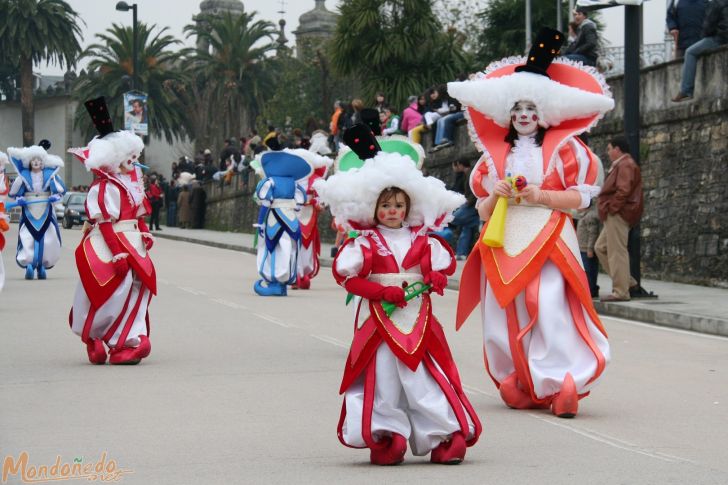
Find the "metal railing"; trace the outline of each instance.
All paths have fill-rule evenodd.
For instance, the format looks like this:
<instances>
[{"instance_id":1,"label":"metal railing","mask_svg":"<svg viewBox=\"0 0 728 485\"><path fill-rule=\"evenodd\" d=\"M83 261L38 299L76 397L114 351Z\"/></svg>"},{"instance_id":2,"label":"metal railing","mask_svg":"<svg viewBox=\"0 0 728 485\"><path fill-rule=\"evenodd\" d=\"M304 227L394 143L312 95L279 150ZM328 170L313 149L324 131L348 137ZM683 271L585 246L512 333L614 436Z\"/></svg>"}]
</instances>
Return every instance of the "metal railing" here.
<instances>
[{"instance_id":1,"label":"metal railing","mask_svg":"<svg viewBox=\"0 0 728 485\"><path fill-rule=\"evenodd\" d=\"M643 44L640 51L641 66L645 67L666 62L673 59L674 45L673 37L667 35L663 43ZM608 47L603 49L598 61L598 65L606 77L624 74L624 46L619 47Z\"/></svg>"}]
</instances>

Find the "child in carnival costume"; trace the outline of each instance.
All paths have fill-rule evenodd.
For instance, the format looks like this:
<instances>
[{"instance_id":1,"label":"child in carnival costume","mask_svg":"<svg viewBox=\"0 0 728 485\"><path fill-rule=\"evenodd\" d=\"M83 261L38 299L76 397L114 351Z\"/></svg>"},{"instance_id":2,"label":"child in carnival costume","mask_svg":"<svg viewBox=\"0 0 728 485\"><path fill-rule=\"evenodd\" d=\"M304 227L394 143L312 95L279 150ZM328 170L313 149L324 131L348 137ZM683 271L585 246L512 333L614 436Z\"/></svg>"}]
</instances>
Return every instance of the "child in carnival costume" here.
<instances>
[{"instance_id":1,"label":"child in carnival costume","mask_svg":"<svg viewBox=\"0 0 728 485\"><path fill-rule=\"evenodd\" d=\"M298 255L296 287L300 289L309 289L311 279L317 275L320 267L319 258L321 250L320 234L318 228L318 214L321 210L318 204L316 195L313 185L316 180L325 179L327 173L333 162L330 158L321 155L309 149L312 156L308 157L313 169L312 174L299 182L306 190L307 200L301 207L298 215L301 232L301 242ZM316 145L321 149L331 153L326 145Z\"/></svg>"},{"instance_id":2,"label":"child in carnival costume","mask_svg":"<svg viewBox=\"0 0 728 485\"><path fill-rule=\"evenodd\" d=\"M380 152L380 145L367 126L356 125L344 133L344 140L364 162L362 167L339 172L314 184L314 188L337 221L359 232L359 236L347 240L339 251L332 268L335 280L350 293L359 297L355 310L355 330L340 389L344 399L338 430L339 439L345 446L370 449L371 464L392 465L403 462L408 440L415 456L431 454L431 462L453 464L463 461L467 446L472 446L480 435L481 425L464 392L442 328L433 314L430 290L441 295L456 266L454 255L446 243L429 232L447 223L455 209L464 203L463 195L447 190L441 180L424 176L410 158L399 153Z\"/></svg>"},{"instance_id":3,"label":"child in carnival costume","mask_svg":"<svg viewBox=\"0 0 728 485\"><path fill-rule=\"evenodd\" d=\"M492 64L474 80L448 83L448 92L464 105L473 141L483 154L471 173L470 186L478 199L479 216L487 222L482 235L463 268L456 323L458 329L477 305L481 304L486 370L498 388L502 399L511 409L550 408L554 415L565 418L577 415L579 399L588 395L611 358L606 333L594 308L569 210L587 207L600 190L597 184L599 160L577 136L595 124L614 104L605 81L597 71L558 57L554 62L565 36L553 29L542 29L527 58L510 58ZM502 231L499 238L490 238L497 229Z\"/></svg>"},{"instance_id":4,"label":"child in carnival costume","mask_svg":"<svg viewBox=\"0 0 728 485\"><path fill-rule=\"evenodd\" d=\"M3 233L9 231L9 218L5 211L5 197L9 191L9 183L5 173L5 168L8 162L7 154L0 152L0 292L3 289L5 278L4 264L2 258L2 252L5 246L5 238Z\"/></svg>"},{"instance_id":5,"label":"child in carnival costume","mask_svg":"<svg viewBox=\"0 0 728 485\"><path fill-rule=\"evenodd\" d=\"M104 97L88 101L85 105L99 133L85 148L69 149L95 177L87 196L85 207L91 228L86 230L75 254L80 280L77 286L69 319L72 331L80 336L86 347L89 361L94 364L105 364L107 357L105 345L109 348L109 360L111 364L137 364L150 353L148 305L156 291L156 275L154 266L148 252L154 241L144 220L151 210L149 202L145 197L141 172L137 160L144 148L141 138L129 131L114 131Z\"/></svg>"},{"instance_id":6,"label":"child in carnival costume","mask_svg":"<svg viewBox=\"0 0 728 485\"><path fill-rule=\"evenodd\" d=\"M58 173L64 164L61 158L47 153L51 145L47 140L43 140L37 145L21 148L8 148L8 154L19 175L11 186L8 196L16 200L16 204L22 207L16 257L17 264L26 270L25 279L33 280L37 271L38 279L46 279L46 270L52 268L60 258L61 238L53 206L61 197L66 190L62 180Z\"/></svg>"},{"instance_id":7,"label":"child in carnival costume","mask_svg":"<svg viewBox=\"0 0 728 485\"><path fill-rule=\"evenodd\" d=\"M260 162L263 178L256 187L255 196L261 207L257 226L258 234L257 266L261 279L254 284L254 291L261 296L287 296L287 287L296 281L297 259L301 238L301 232L298 216L299 209L306 201L306 189L298 182L312 175L313 169L309 158L319 156L304 149L283 149L285 150L264 152L260 157Z\"/></svg>"}]
</instances>

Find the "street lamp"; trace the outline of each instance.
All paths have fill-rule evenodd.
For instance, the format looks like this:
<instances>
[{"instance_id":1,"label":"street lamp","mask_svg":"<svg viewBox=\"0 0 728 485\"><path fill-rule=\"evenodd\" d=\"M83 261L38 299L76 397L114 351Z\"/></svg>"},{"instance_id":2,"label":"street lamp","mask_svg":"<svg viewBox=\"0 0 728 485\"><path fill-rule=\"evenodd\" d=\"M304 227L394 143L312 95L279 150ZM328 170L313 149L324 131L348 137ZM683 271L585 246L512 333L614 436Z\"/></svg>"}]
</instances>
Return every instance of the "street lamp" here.
<instances>
[{"instance_id":1,"label":"street lamp","mask_svg":"<svg viewBox=\"0 0 728 485\"><path fill-rule=\"evenodd\" d=\"M119 1L115 7L117 11L127 11L132 10L133 14L133 35L132 58L132 90L135 90L137 86L137 4L130 5L123 1Z\"/></svg>"}]
</instances>

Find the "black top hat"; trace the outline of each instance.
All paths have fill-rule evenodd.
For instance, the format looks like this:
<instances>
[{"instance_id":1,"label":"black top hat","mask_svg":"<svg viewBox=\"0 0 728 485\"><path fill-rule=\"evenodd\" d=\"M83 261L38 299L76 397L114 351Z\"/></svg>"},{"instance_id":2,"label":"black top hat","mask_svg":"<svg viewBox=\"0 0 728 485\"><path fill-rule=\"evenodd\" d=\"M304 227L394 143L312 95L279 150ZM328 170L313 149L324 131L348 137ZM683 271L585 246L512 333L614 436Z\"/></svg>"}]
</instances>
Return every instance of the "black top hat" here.
<instances>
[{"instance_id":1,"label":"black top hat","mask_svg":"<svg viewBox=\"0 0 728 485\"><path fill-rule=\"evenodd\" d=\"M346 130L343 134L343 142L353 150L361 160L366 160L374 157L381 149L381 148L375 136L369 126L360 123L353 126Z\"/></svg>"},{"instance_id":2,"label":"black top hat","mask_svg":"<svg viewBox=\"0 0 728 485\"><path fill-rule=\"evenodd\" d=\"M51 143L50 141L46 139L42 139L42 140L38 142L38 146L42 147L43 149L47 151L48 150L51 148Z\"/></svg>"},{"instance_id":3,"label":"black top hat","mask_svg":"<svg viewBox=\"0 0 728 485\"><path fill-rule=\"evenodd\" d=\"M374 135L378 136L381 135L381 126L379 116L379 111L376 109L370 108L362 109L360 114L362 123L366 124L372 131Z\"/></svg>"},{"instance_id":4,"label":"black top hat","mask_svg":"<svg viewBox=\"0 0 728 485\"><path fill-rule=\"evenodd\" d=\"M544 27L539 32L529 52L526 65L516 67L515 72L529 72L549 77L546 71L551 64L554 58L560 53L560 49L564 41L564 34L554 29Z\"/></svg>"},{"instance_id":5,"label":"black top hat","mask_svg":"<svg viewBox=\"0 0 728 485\"><path fill-rule=\"evenodd\" d=\"M86 101L84 104L88 112L91 117L100 138L102 138L110 133L115 132L113 125L104 96L98 98Z\"/></svg>"}]
</instances>

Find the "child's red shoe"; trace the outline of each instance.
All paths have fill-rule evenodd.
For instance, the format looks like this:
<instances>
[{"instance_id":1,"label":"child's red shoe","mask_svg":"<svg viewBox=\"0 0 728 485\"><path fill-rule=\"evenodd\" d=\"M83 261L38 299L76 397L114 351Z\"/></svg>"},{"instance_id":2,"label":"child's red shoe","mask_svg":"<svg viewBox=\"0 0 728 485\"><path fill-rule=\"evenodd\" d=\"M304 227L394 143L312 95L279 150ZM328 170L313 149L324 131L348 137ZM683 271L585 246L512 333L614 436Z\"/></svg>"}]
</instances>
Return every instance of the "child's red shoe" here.
<instances>
[{"instance_id":1,"label":"child's red shoe","mask_svg":"<svg viewBox=\"0 0 728 485\"><path fill-rule=\"evenodd\" d=\"M464 459L466 451L466 442L461 432L457 432L452 435L450 440L441 442L431 453L431 462L433 463L454 465L461 463Z\"/></svg>"},{"instance_id":2,"label":"child's red shoe","mask_svg":"<svg viewBox=\"0 0 728 485\"><path fill-rule=\"evenodd\" d=\"M90 363L98 365L105 364L107 356L105 348L103 342L99 339L91 339L86 342L87 352L88 358Z\"/></svg>"},{"instance_id":3,"label":"child's red shoe","mask_svg":"<svg viewBox=\"0 0 728 485\"><path fill-rule=\"evenodd\" d=\"M149 355L151 351L151 345L147 336L139 335L140 343L137 347L124 346L120 348L114 348L110 350L110 364L119 365L137 365L141 360Z\"/></svg>"},{"instance_id":4,"label":"child's red shoe","mask_svg":"<svg viewBox=\"0 0 728 485\"><path fill-rule=\"evenodd\" d=\"M371 449L370 460L372 464L386 466L399 464L403 462L407 447L406 439L401 434L393 433L391 437L387 437L378 443L378 445L383 445Z\"/></svg>"}]
</instances>

